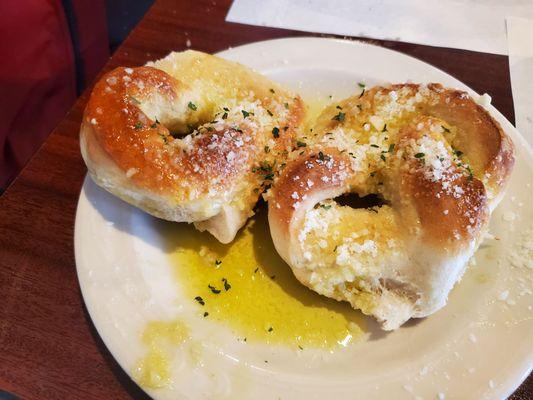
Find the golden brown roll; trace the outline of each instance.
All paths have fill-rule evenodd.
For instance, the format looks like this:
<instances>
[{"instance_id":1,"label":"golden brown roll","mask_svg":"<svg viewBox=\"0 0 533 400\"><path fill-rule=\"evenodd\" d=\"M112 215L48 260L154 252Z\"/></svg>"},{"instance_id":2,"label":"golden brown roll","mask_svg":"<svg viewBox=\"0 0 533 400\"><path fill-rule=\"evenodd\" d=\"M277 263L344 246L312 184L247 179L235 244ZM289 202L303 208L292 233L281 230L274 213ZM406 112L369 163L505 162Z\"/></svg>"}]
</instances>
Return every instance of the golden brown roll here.
<instances>
[{"instance_id":1,"label":"golden brown roll","mask_svg":"<svg viewBox=\"0 0 533 400\"><path fill-rule=\"evenodd\" d=\"M140 68L118 68L103 76L94 88L84 113L80 136L82 154L93 180L109 192L155 216L173 221L194 223L198 229L210 231L222 243L231 242L238 230L253 213L252 209L278 165L275 161L285 156L293 143L293 138L303 118L303 104L299 98L259 74L240 65L214 56L194 51L188 51L181 53L173 53L161 60Z\"/></svg>"},{"instance_id":2,"label":"golden brown roll","mask_svg":"<svg viewBox=\"0 0 533 400\"><path fill-rule=\"evenodd\" d=\"M512 143L496 121L464 92L444 88L438 84L421 85L403 84L374 88L330 106L324 110L312 132L307 136L298 156L284 169L269 195L269 221L273 240L277 250L303 284L325 296L350 302L352 306L377 319L385 330L396 329L410 318L427 316L445 305L449 292L462 275L468 260L474 253L487 229L490 214L498 202L514 162ZM350 193L378 201L364 208L352 208L341 196Z\"/></svg>"}]
</instances>

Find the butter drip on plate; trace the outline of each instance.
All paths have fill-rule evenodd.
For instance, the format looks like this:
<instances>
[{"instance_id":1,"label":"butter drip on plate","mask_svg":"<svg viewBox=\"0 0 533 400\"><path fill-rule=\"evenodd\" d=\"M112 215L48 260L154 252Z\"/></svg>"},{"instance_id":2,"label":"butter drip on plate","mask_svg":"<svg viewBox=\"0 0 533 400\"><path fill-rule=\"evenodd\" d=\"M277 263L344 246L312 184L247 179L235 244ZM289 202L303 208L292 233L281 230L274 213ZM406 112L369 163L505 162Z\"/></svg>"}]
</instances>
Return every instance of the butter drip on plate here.
<instances>
[{"instance_id":1,"label":"butter drip on plate","mask_svg":"<svg viewBox=\"0 0 533 400\"><path fill-rule=\"evenodd\" d=\"M143 358L138 361L133 371L133 376L140 386L152 389L164 387L168 384L171 378L169 353L171 353L171 348L182 345L189 337L189 328L181 321L177 320L168 322L158 321L153 321L148 323L145 327L141 338L142 342L147 348L147 352Z\"/></svg>"},{"instance_id":2,"label":"butter drip on plate","mask_svg":"<svg viewBox=\"0 0 533 400\"><path fill-rule=\"evenodd\" d=\"M206 234L198 232L185 224L176 225L168 232L168 245L176 279L192 302L196 303L199 317L227 326L243 341L285 345L296 349L315 348L331 350L340 346L345 346L363 335L361 314L351 309L349 305L325 298L309 290L297 281L288 267L277 254L270 238L265 208L261 206L256 216L252 218L231 244L224 246Z\"/></svg>"}]
</instances>

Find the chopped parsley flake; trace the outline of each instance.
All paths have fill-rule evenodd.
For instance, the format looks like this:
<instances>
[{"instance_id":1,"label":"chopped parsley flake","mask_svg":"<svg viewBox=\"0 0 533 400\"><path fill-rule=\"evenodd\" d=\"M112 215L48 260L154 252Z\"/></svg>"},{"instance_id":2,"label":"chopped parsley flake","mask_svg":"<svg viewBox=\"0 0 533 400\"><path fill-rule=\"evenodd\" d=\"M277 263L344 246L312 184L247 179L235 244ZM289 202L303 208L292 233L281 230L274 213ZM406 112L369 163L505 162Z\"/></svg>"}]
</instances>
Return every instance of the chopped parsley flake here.
<instances>
[{"instance_id":1,"label":"chopped parsley flake","mask_svg":"<svg viewBox=\"0 0 533 400\"><path fill-rule=\"evenodd\" d=\"M194 298L200 305L204 306L202 305L205 305L205 303L203 299L201 298L203 297L197 296Z\"/></svg>"},{"instance_id":2,"label":"chopped parsley flake","mask_svg":"<svg viewBox=\"0 0 533 400\"><path fill-rule=\"evenodd\" d=\"M393 143L389 145L389 147L388 152L391 153L392 153L395 147L395 144Z\"/></svg>"},{"instance_id":3,"label":"chopped parsley flake","mask_svg":"<svg viewBox=\"0 0 533 400\"><path fill-rule=\"evenodd\" d=\"M331 207L331 205L327 205L321 204L320 207L326 210L329 210Z\"/></svg>"},{"instance_id":4,"label":"chopped parsley flake","mask_svg":"<svg viewBox=\"0 0 533 400\"><path fill-rule=\"evenodd\" d=\"M360 82L359 81L358 86L363 89L366 87L366 84L362 82Z\"/></svg>"},{"instance_id":5,"label":"chopped parsley flake","mask_svg":"<svg viewBox=\"0 0 533 400\"><path fill-rule=\"evenodd\" d=\"M223 281L225 291L229 291L227 290L231 289L231 285L229 283L226 278L222 278L222 283Z\"/></svg>"},{"instance_id":6,"label":"chopped parsley flake","mask_svg":"<svg viewBox=\"0 0 533 400\"><path fill-rule=\"evenodd\" d=\"M329 160L329 158L330 157L324 155L322 151L320 151L318 155L318 159L322 161L326 160L326 157L328 157Z\"/></svg>"},{"instance_id":7,"label":"chopped parsley flake","mask_svg":"<svg viewBox=\"0 0 533 400\"><path fill-rule=\"evenodd\" d=\"M216 261L215 259L215 265L218 266L223 263L222 262L222 261L217 259Z\"/></svg>"},{"instance_id":8,"label":"chopped parsley flake","mask_svg":"<svg viewBox=\"0 0 533 400\"><path fill-rule=\"evenodd\" d=\"M384 124L384 126L382 130L382 132L387 132L387 124Z\"/></svg>"},{"instance_id":9,"label":"chopped parsley flake","mask_svg":"<svg viewBox=\"0 0 533 400\"><path fill-rule=\"evenodd\" d=\"M297 141L297 145L298 149L300 147L305 147L307 146L305 142L301 141Z\"/></svg>"},{"instance_id":10,"label":"chopped parsley flake","mask_svg":"<svg viewBox=\"0 0 533 400\"><path fill-rule=\"evenodd\" d=\"M269 327L268 332L272 332L273 331L273 327Z\"/></svg>"},{"instance_id":11,"label":"chopped parsley flake","mask_svg":"<svg viewBox=\"0 0 533 400\"><path fill-rule=\"evenodd\" d=\"M222 291L217 289L215 289L217 288L211 285L208 285L208 287L211 291L211 292L215 294L218 294Z\"/></svg>"},{"instance_id":12,"label":"chopped parsley flake","mask_svg":"<svg viewBox=\"0 0 533 400\"><path fill-rule=\"evenodd\" d=\"M423 153L417 153L413 156L416 158L422 158L426 155Z\"/></svg>"},{"instance_id":13,"label":"chopped parsley flake","mask_svg":"<svg viewBox=\"0 0 533 400\"><path fill-rule=\"evenodd\" d=\"M208 312L204 312L203 317L204 315L204 318L208 316L210 314Z\"/></svg>"},{"instance_id":14,"label":"chopped parsley flake","mask_svg":"<svg viewBox=\"0 0 533 400\"><path fill-rule=\"evenodd\" d=\"M284 107L287 109L289 109L289 104L288 103L284 103Z\"/></svg>"},{"instance_id":15,"label":"chopped parsley flake","mask_svg":"<svg viewBox=\"0 0 533 400\"><path fill-rule=\"evenodd\" d=\"M266 110L269 115L269 116L273 116L273 113L269 110L268 109Z\"/></svg>"},{"instance_id":16,"label":"chopped parsley flake","mask_svg":"<svg viewBox=\"0 0 533 400\"><path fill-rule=\"evenodd\" d=\"M271 88L269 89L271 93L275 93L274 89Z\"/></svg>"},{"instance_id":17,"label":"chopped parsley flake","mask_svg":"<svg viewBox=\"0 0 533 400\"><path fill-rule=\"evenodd\" d=\"M264 145L264 151L265 153L269 153L270 152L270 148L267 144L265 147Z\"/></svg>"},{"instance_id":18,"label":"chopped parsley flake","mask_svg":"<svg viewBox=\"0 0 533 400\"><path fill-rule=\"evenodd\" d=\"M345 119L345 113L341 112L340 112L331 119L333 120L337 120L335 121L343 122Z\"/></svg>"},{"instance_id":19,"label":"chopped parsley flake","mask_svg":"<svg viewBox=\"0 0 533 400\"><path fill-rule=\"evenodd\" d=\"M250 113L244 110L242 110L243 117L246 118L250 115Z\"/></svg>"},{"instance_id":20,"label":"chopped parsley flake","mask_svg":"<svg viewBox=\"0 0 533 400\"><path fill-rule=\"evenodd\" d=\"M188 104L188 108L194 111L198 110L197 109L197 107L194 103L190 102Z\"/></svg>"},{"instance_id":21,"label":"chopped parsley flake","mask_svg":"<svg viewBox=\"0 0 533 400\"><path fill-rule=\"evenodd\" d=\"M227 111L226 113L225 111L223 115L222 114L222 119L227 119L228 115Z\"/></svg>"},{"instance_id":22,"label":"chopped parsley flake","mask_svg":"<svg viewBox=\"0 0 533 400\"><path fill-rule=\"evenodd\" d=\"M143 124L140 122L136 122L134 126L135 130L139 130L143 128Z\"/></svg>"},{"instance_id":23,"label":"chopped parsley flake","mask_svg":"<svg viewBox=\"0 0 533 400\"><path fill-rule=\"evenodd\" d=\"M379 148L379 146L375 144L371 144L370 146L375 148Z\"/></svg>"},{"instance_id":24,"label":"chopped parsley flake","mask_svg":"<svg viewBox=\"0 0 533 400\"><path fill-rule=\"evenodd\" d=\"M278 127L274 127L272 130L272 135L273 133L274 138L279 138L279 129Z\"/></svg>"},{"instance_id":25,"label":"chopped parsley flake","mask_svg":"<svg viewBox=\"0 0 533 400\"><path fill-rule=\"evenodd\" d=\"M380 158L384 161L386 161L386 158L383 153L382 155L381 153Z\"/></svg>"},{"instance_id":26,"label":"chopped parsley flake","mask_svg":"<svg viewBox=\"0 0 533 400\"><path fill-rule=\"evenodd\" d=\"M449 129L443 125L441 125L441 126L444 131L444 132L449 133L450 131L450 129Z\"/></svg>"}]
</instances>

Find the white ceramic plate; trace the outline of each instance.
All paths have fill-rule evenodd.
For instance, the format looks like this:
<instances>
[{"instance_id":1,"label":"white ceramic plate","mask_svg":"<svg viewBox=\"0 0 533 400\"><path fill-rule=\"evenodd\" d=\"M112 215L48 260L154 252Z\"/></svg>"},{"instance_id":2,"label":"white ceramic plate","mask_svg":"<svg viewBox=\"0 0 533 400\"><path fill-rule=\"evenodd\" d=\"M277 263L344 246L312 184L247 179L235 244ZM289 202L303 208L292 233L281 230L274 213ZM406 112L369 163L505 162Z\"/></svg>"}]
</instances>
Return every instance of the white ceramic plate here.
<instances>
[{"instance_id":1,"label":"white ceramic plate","mask_svg":"<svg viewBox=\"0 0 533 400\"><path fill-rule=\"evenodd\" d=\"M469 269L462 281L452 292L447 306L436 314L415 324L410 324L392 333L359 343L331 353L312 350L300 352L281 347L247 344L235 340L230 331L194 316L193 308L197 307L176 288L168 258L164 253L160 222L111 196L86 179L79 201L75 230L75 247L78 275L85 302L96 327L107 346L126 372L131 373L136 362L147 351L139 337L145 322L156 319L165 320L179 316L187 320L201 353L201 362L193 364L183 348L177 348L173 356L171 384L162 389L147 391L156 399L428 399L442 398L461 399L502 399L511 393L530 372L533 360L533 330L531 293L533 246L533 210L530 184L533 173L533 155L525 141L507 120L491 105L489 111L512 137L517 148L517 162L506 196L494 214L491 224L491 233L500 238L482 246L476 255L477 264ZM476 94L462 83L436 68L410 57L379 47L357 42L314 38L298 38L260 42L224 51L219 55L252 67L273 79L287 85L307 98L333 95L336 100L353 94L361 80L369 85L391 82L438 82Z\"/></svg>"}]
</instances>

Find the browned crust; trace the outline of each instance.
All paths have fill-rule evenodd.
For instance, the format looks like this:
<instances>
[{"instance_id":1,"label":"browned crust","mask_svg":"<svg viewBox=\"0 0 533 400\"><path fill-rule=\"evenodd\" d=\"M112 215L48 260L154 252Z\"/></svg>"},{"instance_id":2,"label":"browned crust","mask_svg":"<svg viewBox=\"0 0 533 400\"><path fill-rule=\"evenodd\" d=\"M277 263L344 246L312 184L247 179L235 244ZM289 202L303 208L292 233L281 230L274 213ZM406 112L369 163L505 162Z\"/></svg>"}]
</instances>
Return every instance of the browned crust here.
<instances>
[{"instance_id":1,"label":"browned crust","mask_svg":"<svg viewBox=\"0 0 533 400\"><path fill-rule=\"evenodd\" d=\"M421 116L415 119L401 130L399 140L398 151L403 152L402 158L393 170L388 186L392 186L391 191L399 194L396 198L394 204L406 226L412 229L421 228L424 241L436 245L441 249L462 247L469 244L471 240L477 238L488 220L489 214L485 187L481 181L474 176L466 174L465 168L461 169L457 164L461 162L457 158L445 172L442 180L434 181L424 175L425 159L406 156L406 146L410 139L417 139L425 135L431 125L440 121L433 118ZM443 140L440 134L432 133L436 140ZM449 157L453 159L452 149L449 149ZM426 130L417 129L421 125L425 125ZM457 243L451 247L452 242Z\"/></svg>"},{"instance_id":2,"label":"browned crust","mask_svg":"<svg viewBox=\"0 0 533 400\"><path fill-rule=\"evenodd\" d=\"M138 185L144 188L161 192L173 186L173 182L169 173L164 173L163 163L169 164L170 160L169 154L165 152L159 157L161 162L156 162L155 156L158 150L162 149L165 140L173 140L167 128L159 124L154 125L154 121L144 114L138 106L138 101L150 94L148 90L157 92L166 98L170 102L178 97L179 83L174 79L164 72L151 67L143 67L135 68L131 74L126 73L125 68L120 67L103 76L96 84L92 92L84 113L83 123L94 139L94 145L100 146L123 172L135 167L139 172L131 179ZM145 89L141 91L138 86L129 84L132 80L141 81L144 85ZM96 120L96 125L90 122Z\"/></svg>"},{"instance_id":3,"label":"browned crust","mask_svg":"<svg viewBox=\"0 0 533 400\"><path fill-rule=\"evenodd\" d=\"M252 167L259 164L266 158L263 148L267 138L271 137L271 132L255 132L240 126L205 132L195 140L192 151L175 146L175 141L167 128L143 113L139 106L139 101L149 101L155 94L172 103L189 87L161 70L151 67L130 68L118 68L103 76L93 89L84 114L83 129L87 136L87 153L90 158L98 152L93 151L98 146L124 173L132 169L137 171L130 179L138 187L152 192L171 196L179 201L187 199L191 190L199 194L215 190L220 193L232 188L236 183L249 182L249 201L255 202L260 194L254 188L261 189L262 176L252 173ZM300 97L289 100L289 118L282 128L274 150L276 155L289 149L304 114L304 107ZM269 102L268 97L261 102Z\"/></svg>"},{"instance_id":4,"label":"browned crust","mask_svg":"<svg viewBox=\"0 0 533 400\"><path fill-rule=\"evenodd\" d=\"M510 138L503 130L500 125L488 112L485 108L475 102L466 92L457 90L443 88L441 84L429 84L428 88L438 94L439 98L437 105L428 108L428 114L442 119L452 125L456 125L461 127L459 134L455 139L453 145L467 156L475 173L488 175L487 181L496 194L502 189L514 166L514 147Z\"/></svg>"},{"instance_id":5,"label":"browned crust","mask_svg":"<svg viewBox=\"0 0 533 400\"><path fill-rule=\"evenodd\" d=\"M269 218L273 219L285 234L289 234L289 226L300 205L313 193L329 190L339 189L345 187L350 173L349 160L336 149L325 149L319 152L306 154L290 163L283 171L271 190L272 192L269 202Z\"/></svg>"},{"instance_id":6,"label":"browned crust","mask_svg":"<svg viewBox=\"0 0 533 400\"><path fill-rule=\"evenodd\" d=\"M441 245L448 245L455 241L462 246L478 236L488 219L488 210L486 206L486 196L483 183L474 177L470 182L467 177L462 176L450 182L455 187L460 187L463 192L460 198L454 198L452 194L448 194L442 190L442 185L426 180L422 174L402 174L401 187L405 197L409 198L416 211L420 225L423 229L424 238L434 244ZM437 195L441 197L436 201Z\"/></svg>"},{"instance_id":7,"label":"browned crust","mask_svg":"<svg viewBox=\"0 0 533 400\"><path fill-rule=\"evenodd\" d=\"M489 114L487 110L477 103L465 92L460 90L445 88L440 83L430 83L426 87L437 96L436 104L424 103L418 106L417 111L428 116L439 118L448 124L461 127L459 135L454 138L452 145L466 155L476 175L488 174L487 182L496 193L501 190L508 178L514 166L514 147L510 138L503 130L498 122ZM375 89L386 93L408 87L415 93L423 86L419 84L396 84L386 88L377 88Z\"/></svg>"}]
</instances>

